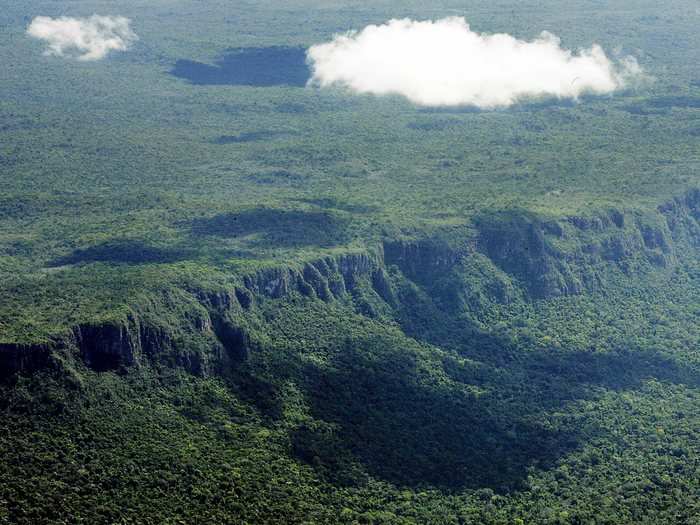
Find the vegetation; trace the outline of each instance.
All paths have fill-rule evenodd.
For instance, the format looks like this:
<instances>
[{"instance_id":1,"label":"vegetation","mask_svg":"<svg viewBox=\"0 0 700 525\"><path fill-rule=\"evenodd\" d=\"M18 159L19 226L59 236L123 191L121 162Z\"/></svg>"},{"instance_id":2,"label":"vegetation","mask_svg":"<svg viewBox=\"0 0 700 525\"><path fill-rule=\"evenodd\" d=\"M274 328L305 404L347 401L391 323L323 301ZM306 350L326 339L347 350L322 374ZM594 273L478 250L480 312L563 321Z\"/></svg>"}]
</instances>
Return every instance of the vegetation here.
<instances>
[{"instance_id":1,"label":"vegetation","mask_svg":"<svg viewBox=\"0 0 700 525\"><path fill-rule=\"evenodd\" d=\"M699 364L692 342L696 340L698 293L688 293L692 272L681 269L663 279L668 291L649 309L648 293L662 289L659 283L634 289L626 278L603 293L493 309L486 323L444 316L424 289L395 272L391 284L403 306L392 310L365 281L344 299L328 302L294 293L284 299L258 300L238 322L248 330L248 355L209 378L155 363L130 369L127 374L89 371L68 356L61 373L16 380L3 391L2 496L10 523L109 522L387 523L567 523L692 523L698 514L700 454L697 437ZM369 302L385 312L374 318L356 313ZM421 323L429 321L432 328L422 334Z\"/></svg>"},{"instance_id":2,"label":"vegetation","mask_svg":"<svg viewBox=\"0 0 700 525\"><path fill-rule=\"evenodd\" d=\"M0 14L0 91L0 524L79 523L700 524L700 266L697 261L700 232L698 117L700 94L696 4L683 0L669 6L640 0L469 3L377 2L258 1L243 8L224 1L64 2L10 0ZM400 16L434 18L463 13L478 31L507 31L527 38L549 28L573 48L596 42L635 53L653 80L612 97L573 102L542 100L499 111L417 108L399 98L371 98L304 87L303 49L340 31ZM129 16L140 39L134 50L93 64L42 56L40 45L23 34L33 15L89 15L95 12Z\"/></svg>"}]
</instances>

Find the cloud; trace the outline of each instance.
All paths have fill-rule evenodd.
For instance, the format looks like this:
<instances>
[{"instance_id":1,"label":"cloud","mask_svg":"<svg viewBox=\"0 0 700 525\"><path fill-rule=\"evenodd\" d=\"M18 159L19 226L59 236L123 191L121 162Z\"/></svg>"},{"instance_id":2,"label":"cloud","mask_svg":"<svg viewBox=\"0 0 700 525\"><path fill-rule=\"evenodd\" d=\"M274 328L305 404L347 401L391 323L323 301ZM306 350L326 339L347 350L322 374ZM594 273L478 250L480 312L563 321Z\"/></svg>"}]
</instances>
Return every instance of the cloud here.
<instances>
[{"instance_id":1,"label":"cloud","mask_svg":"<svg viewBox=\"0 0 700 525\"><path fill-rule=\"evenodd\" d=\"M535 97L577 98L584 94L608 94L620 89L642 74L641 67L632 56L613 62L599 45L573 52L561 47L561 41L554 34L545 31L532 41L524 41L507 34L480 34L473 31L463 17L452 17L435 21L391 20L383 25L370 25L362 30L335 36L332 41L312 46L306 55L313 74L309 84L321 87L340 86L361 94L400 94L419 105L432 106L472 105L482 108L506 107L524 99Z\"/></svg>"},{"instance_id":2,"label":"cloud","mask_svg":"<svg viewBox=\"0 0 700 525\"><path fill-rule=\"evenodd\" d=\"M28 35L47 42L46 55L64 57L76 58L83 61L101 60L111 51L126 51L139 37L130 29L130 19L119 16L106 16L94 15L86 18L63 17L55 18L40 16L34 18L27 30Z\"/></svg>"}]
</instances>

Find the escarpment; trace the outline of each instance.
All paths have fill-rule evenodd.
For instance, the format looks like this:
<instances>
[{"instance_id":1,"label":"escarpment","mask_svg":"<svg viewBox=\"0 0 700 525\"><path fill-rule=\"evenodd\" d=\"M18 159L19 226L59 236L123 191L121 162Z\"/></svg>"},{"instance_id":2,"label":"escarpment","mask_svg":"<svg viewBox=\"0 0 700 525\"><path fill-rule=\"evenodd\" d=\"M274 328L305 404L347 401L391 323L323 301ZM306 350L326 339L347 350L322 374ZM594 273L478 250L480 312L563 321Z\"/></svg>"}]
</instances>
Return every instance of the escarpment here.
<instances>
[{"instance_id":1,"label":"escarpment","mask_svg":"<svg viewBox=\"0 0 700 525\"><path fill-rule=\"evenodd\" d=\"M214 290L202 288L180 289L130 305L124 314L104 320L80 323L42 343L0 343L0 376L31 372L49 366L60 366L59 355L78 359L96 372L121 371L150 362L182 367L197 375L209 375L244 361L259 343L248 326L262 303L296 297L327 302L348 301L368 315L372 308L358 307L362 294L369 293L389 311L400 309L407 296L396 292L396 281L410 282L433 300L434 305L450 313L477 312L495 303L545 300L559 296L579 294L604 288L610 275L616 273L630 279L640 278L646 272L668 272L687 256L695 256L700 245L700 190L694 190L659 206L655 213L611 210L588 216L542 217L528 212L515 210L479 215L471 225L428 236L403 239L392 238L366 249L330 255L296 264L280 264L233 276L232 285Z\"/></svg>"},{"instance_id":2,"label":"escarpment","mask_svg":"<svg viewBox=\"0 0 700 525\"><path fill-rule=\"evenodd\" d=\"M0 343L0 378L11 375L17 372L31 372L47 366L51 361L51 353L55 346L50 343L26 344L4 343Z\"/></svg>"},{"instance_id":3,"label":"escarpment","mask_svg":"<svg viewBox=\"0 0 700 525\"><path fill-rule=\"evenodd\" d=\"M383 277L383 260L380 252L358 252L326 257L298 265L266 268L236 278L237 283L228 290L181 290L166 297L155 297L145 303L131 305L125 315L98 322L79 324L71 328L68 333L57 334L55 340L38 345L6 343L0 346L0 375L7 377L16 373L30 373L52 362L52 353L63 352L78 358L88 367L98 372L121 371L133 366L139 366L147 360L183 367L194 374L205 375L215 373L224 367L245 359L253 342L245 327L246 314L262 301L277 300L296 294L325 301L339 300L348 297L360 281L375 283L383 297L389 297L388 285Z\"/></svg>"},{"instance_id":4,"label":"escarpment","mask_svg":"<svg viewBox=\"0 0 700 525\"><path fill-rule=\"evenodd\" d=\"M669 228L664 216L659 214L643 216L632 212L626 215L616 210L589 217L572 216L557 220L541 218L529 213L507 212L478 218L478 247L494 264L513 277L532 299L544 299L564 295L577 294L599 288L605 279L604 273L613 267L630 273L643 271L649 267L665 268L674 264L675 257Z\"/></svg>"}]
</instances>

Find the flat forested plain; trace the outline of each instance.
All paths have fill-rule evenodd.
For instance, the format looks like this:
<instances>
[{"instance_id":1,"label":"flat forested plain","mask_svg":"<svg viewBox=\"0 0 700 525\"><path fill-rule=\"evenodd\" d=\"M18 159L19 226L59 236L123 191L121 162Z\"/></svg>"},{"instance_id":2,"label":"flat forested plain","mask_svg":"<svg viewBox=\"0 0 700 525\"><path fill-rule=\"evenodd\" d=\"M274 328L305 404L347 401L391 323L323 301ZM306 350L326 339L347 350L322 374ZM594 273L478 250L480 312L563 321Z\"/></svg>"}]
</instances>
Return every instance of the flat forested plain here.
<instances>
[{"instance_id":1,"label":"flat forested plain","mask_svg":"<svg viewBox=\"0 0 700 525\"><path fill-rule=\"evenodd\" d=\"M700 11L696 2L609 1L363 2L177 0L71 1L7 0L0 11L0 451L0 523L255 523L700 524L700 265ZM355 96L343 90L306 87L305 49L340 32L395 18L433 19L464 15L477 32L506 32L528 40L549 29L571 50L599 43L608 51L637 56L646 78L615 95L568 100L530 100L502 110L417 107L400 97ZM128 16L139 39L132 49L93 63L43 56L43 44L25 34L34 16L88 16L94 13Z\"/></svg>"}]
</instances>

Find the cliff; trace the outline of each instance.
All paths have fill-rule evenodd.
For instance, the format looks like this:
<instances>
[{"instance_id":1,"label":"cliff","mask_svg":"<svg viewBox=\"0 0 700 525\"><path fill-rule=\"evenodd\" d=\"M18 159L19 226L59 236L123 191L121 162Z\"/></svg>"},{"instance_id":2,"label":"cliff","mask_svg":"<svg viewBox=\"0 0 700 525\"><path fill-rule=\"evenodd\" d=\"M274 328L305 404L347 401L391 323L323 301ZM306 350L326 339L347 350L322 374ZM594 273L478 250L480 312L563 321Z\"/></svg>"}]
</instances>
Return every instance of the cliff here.
<instances>
[{"instance_id":1,"label":"cliff","mask_svg":"<svg viewBox=\"0 0 700 525\"><path fill-rule=\"evenodd\" d=\"M295 294L325 301L349 300L366 288L390 310L398 307L392 274L408 280L433 297L440 308L452 311L475 310L491 303L505 303L515 300L534 301L600 289L612 271L631 278L648 271L666 271L674 267L680 258L700 245L700 189L662 204L654 214L613 210L586 217L543 218L521 210L480 215L471 227L443 235L405 240L389 239L369 250L325 257L295 265L282 265L237 276L235 285L227 289L211 290L199 289L168 291L141 304L131 304L126 314L106 321L76 325L67 333L58 334L52 342L35 345L0 344L0 375L6 376L58 365L57 352L80 360L95 371L122 371L148 360L184 368L197 375L207 375L245 359L256 343L246 322L261 301L280 300Z\"/></svg>"}]
</instances>

